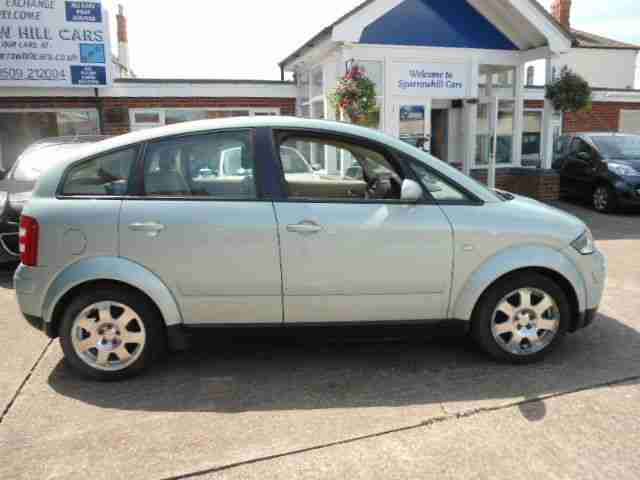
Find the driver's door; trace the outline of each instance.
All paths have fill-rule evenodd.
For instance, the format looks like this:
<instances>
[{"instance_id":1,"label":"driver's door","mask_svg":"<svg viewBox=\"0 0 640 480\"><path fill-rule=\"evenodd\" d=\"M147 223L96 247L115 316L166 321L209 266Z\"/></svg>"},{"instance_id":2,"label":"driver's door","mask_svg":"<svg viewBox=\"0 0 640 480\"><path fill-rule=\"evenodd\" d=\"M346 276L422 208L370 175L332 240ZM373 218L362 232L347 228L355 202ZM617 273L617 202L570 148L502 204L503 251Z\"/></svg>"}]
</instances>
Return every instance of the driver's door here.
<instances>
[{"instance_id":1,"label":"driver's door","mask_svg":"<svg viewBox=\"0 0 640 480\"><path fill-rule=\"evenodd\" d=\"M399 192L369 188L375 184L375 176L404 175L399 164L376 146L354 145L352 140L336 142L317 135L306 137L304 132L296 132L295 138L286 138L286 146L313 158L326 171L335 173L301 179L299 175L283 173L288 198L275 202L281 248L284 292L284 317L286 323L374 322L441 319L445 317L449 294L452 264L452 230L449 222L438 206L426 200L418 203L406 203L399 199ZM338 172L359 171L357 164L364 156L368 159L362 180ZM313 188L304 187L313 183Z\"/></svg>"},{"instance_id":2,"label":"driver's door","mask_svg":"<svg viewBox=\"0 0 640 480\"><path fill-rule=\"evenodd\" d=\"M596 163L597 159L595 150L583 139L576 137L573 142L571 148L563 174L571 185L571 189L575 194L582 195L590 195L592 190L595 179L596 171Z\"/></svg>"}]
</instances>

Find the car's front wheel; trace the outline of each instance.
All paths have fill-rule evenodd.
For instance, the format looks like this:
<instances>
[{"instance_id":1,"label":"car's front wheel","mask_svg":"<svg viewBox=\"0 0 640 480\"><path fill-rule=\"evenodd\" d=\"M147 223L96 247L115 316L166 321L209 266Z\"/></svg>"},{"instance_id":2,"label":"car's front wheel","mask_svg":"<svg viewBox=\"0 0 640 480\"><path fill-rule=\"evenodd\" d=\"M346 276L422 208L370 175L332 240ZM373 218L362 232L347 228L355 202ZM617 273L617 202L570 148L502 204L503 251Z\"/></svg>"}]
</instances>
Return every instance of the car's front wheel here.
<instances>
[{"instance_id":1,"label":"car's front wheel","mask_svg":"<svg viewBox=\"0 0 640 480\"><path fill-rule=\"evenodd\" d=\"M617 206L617 198L615 192L610 186L602 184L597 186L594 190L592 200L594 209L602 213L610 213L615 211Z\"/></svg>"},{"instance_id":2,"label":"car's front wheel","mask_svg":"<svg viewBox=\"0 0 640 480\"><path fill-rule=\"evenodd\" d=\"M475 310L472 325L472 334L479 345L495 359L515 363L530 363L540 360L558 345L568 330L571 311L565 292L551 279L535 272L521 272L506 277L498 281L484 294Z\"/></svg>"},{"instance_id":3,"label":"car's front wheel","mask_svg":"<svg viewBox=\"0 0 640 480\"><path fill-rule=\"evenodd\" d=\"M86 377L104 381L121 379L138 375L148 368L165 350L166 343L162 321L156 308L146 297L135 291L115 286L109 286L103 289L86 290L73 299L64 311L60 329L60 342L67 361L71 368Z\"/></svg>"}]
</instances>

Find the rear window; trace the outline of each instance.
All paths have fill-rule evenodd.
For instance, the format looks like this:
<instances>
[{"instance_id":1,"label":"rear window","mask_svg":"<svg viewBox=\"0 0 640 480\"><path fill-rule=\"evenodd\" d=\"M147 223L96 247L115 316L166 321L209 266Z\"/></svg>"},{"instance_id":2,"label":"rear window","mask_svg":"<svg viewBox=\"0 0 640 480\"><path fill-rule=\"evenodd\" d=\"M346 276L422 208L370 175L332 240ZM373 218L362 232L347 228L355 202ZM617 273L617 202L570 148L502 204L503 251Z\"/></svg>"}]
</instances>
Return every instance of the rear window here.
<instances>
[{"instance_id":1,"label":"rear window","mask_svg":"<svg viewBox=\"0 0 640 480\"><path fill-rule=\"evenodd\" d=\"M118 196L127 194L130 174L132 167L137 155L137 147L110 153L76 165L70 170L64 182L62 195L81 196Z\"/></svg>"}]
</instances>

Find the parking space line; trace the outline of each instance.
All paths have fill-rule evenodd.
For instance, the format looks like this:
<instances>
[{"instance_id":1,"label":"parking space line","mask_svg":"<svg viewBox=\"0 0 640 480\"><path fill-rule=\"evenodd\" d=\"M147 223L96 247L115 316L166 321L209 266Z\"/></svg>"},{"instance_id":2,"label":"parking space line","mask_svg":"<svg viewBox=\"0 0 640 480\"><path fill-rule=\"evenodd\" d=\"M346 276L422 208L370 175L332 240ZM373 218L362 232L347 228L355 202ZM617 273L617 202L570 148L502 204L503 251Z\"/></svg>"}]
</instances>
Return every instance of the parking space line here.
<instances>
[{"instance_id":1,"label":"parking space line","mask_svg":"<svg viewBox=\"0 0 640 480\"><path fill-rule=\"evenodd\" d=\"M180 480L193 479L205 475L213 474L240 467L269 461L290 456L297 455L361 441L393 434L400 433L427 427L440 423L464 419L481 414L488 413L567 396L592 390L611 387L640 380L640 374L615 380L578 388L573 390L549 394L514 402L508 404L490 407L483 407L466 411L431 418L420 423L336 441L276 454L255 458L174 476L164 478L161 480Z\"/></svg>"},{"instance_id":2,"label":"parking space line","mask_svg":"<svg viewBox=\"0 0 640 480\"><path fill-rule=\"evenodd\" d=\"M53 339L50 339L23 380L14 394L0 415L0 426L9 412L20 394L30 379L46 353L49 348L53 342Z\"/></svg>"}]
</instances>

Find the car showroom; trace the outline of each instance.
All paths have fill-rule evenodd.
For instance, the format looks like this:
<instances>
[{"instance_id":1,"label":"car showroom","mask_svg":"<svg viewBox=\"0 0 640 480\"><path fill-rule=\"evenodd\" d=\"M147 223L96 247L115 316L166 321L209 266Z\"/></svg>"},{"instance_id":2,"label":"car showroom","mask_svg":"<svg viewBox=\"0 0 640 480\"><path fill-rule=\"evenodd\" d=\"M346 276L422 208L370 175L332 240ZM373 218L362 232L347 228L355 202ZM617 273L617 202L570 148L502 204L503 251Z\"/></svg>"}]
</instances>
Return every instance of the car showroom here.
<instances>
[{"instance_id":1,"label":"car showroom","mask_svg":"<svg viewBox=\"0 0 640 480\"><path fill-rule=\"evenodd\" d=\"M489 184L542 199L557 199L560 181L551 169L558 138L563 134L593 131L640 133L640 91L636 90L639 47L570 28L571 1L557 1L551 14L534 2L523 2L526 6L490 6L479 0L447 2L446 6L426 6L420 1L377 0L364 3L333 24L326 27L281 62L282 80L170 79L138 78L131 69L126 17L123 9L117 14L117 55L111 55L103 85L96 81L93 89L58 81L55 88L30 87L34 82L16 80L0 82L0 164L6 172L26 146L44 137L75 135L112 135L190 120L236 116L283 115L343 120L329 101L329 95L351 66L356 65L374 82L378 109L373 127L421 146L439 158ZM589 82L593 93L590 113L559 113L545 97L544 85L552 81L566 65ZM322 167L331 172L349 167L328 163ZM103 46L109 50L107 34Z\"/></svg>"},{"instance_id":2,"label":"car showroom","mask_svg":"<svg viewBox=\"0 0 640 480\"><path fill-rule=\"evenodd\" d=\"M98 479L273 478L397 479L637 478L640 405L640 47L613 27L608 35L583 30L585 0L366 0L307 2L302 41L291 41L291 12L263 2L143 2L123 0L0 0L0 459L0 479ZM269 36L277 30L287 43L273 64L273 78L236 78L222 74L215 61L217 47L256 73L258 67L232 47L242 45L268 60L278 52ZM197 56L214 78L189 78L176 59L182 47ZM176 51L165 52L146 31L134 40L131 35L144 21L160 35L170 36ZM166 76L145 75L136 60L153 49ZM636 22L636 0L615 12ZM316 21L320 8L336 11L332 23ZM248 15L268 30L242 24ZM232 42L218 26L236 29ZM607 24L594 7L593 21Z\"/></svg>"}]
</instances>

